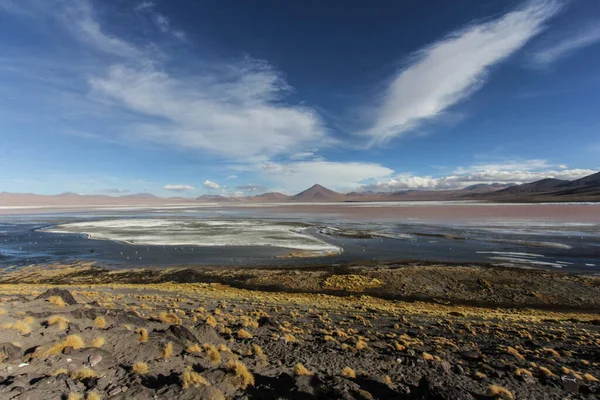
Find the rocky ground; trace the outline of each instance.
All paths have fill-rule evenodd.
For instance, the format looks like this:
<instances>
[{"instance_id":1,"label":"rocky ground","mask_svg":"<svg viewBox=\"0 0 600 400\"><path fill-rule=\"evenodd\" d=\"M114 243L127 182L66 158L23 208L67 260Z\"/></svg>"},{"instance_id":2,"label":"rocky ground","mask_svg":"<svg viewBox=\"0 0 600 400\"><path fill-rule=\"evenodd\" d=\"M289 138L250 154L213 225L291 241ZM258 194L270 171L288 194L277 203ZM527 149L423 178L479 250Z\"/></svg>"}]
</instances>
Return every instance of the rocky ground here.
<instances>
[{"instance_id":1,"label":"rocky ground","mask_svg":"<svg viewBox=\"0 0 600 400\"><path fill-rule=\"evenodd\" d=\"M442 267L431 278L431 288L412 276L411 268L380 268L376 275L361 273L359 267L336 271L279 271L247 272L222 271L221 279L229 279L236 287L217 282L217 272L204 271L204 281L184 270L108 271L88 264L5 272L0 285L0 399L293 399L310 398L337 399L588 399L600 397L600 317L596 311L598 285L594 278L562 276L532 271L515 271L526 283L482 268L454 274L457 295L446 294L451 275ZM479 307L458 304L474 281L483 289L471 296L486 305L509 302L511 293L520 308ZM385 294L400 283L400 275L410 296L438 299L426 302L410 302L393 298ZM547 286L582 288L575 303L560 301L563 292L550 290ZM253 283L259 286L269 275L276 278L262 290L241 288ZM541 283L527 289L535 294L523 294L528 281ZM565 309L561 312L542 310L551 306ZM511 290L501 288L503 279ZM534 299L533 306L523 299Z\"/></svg>"}]
</instances>

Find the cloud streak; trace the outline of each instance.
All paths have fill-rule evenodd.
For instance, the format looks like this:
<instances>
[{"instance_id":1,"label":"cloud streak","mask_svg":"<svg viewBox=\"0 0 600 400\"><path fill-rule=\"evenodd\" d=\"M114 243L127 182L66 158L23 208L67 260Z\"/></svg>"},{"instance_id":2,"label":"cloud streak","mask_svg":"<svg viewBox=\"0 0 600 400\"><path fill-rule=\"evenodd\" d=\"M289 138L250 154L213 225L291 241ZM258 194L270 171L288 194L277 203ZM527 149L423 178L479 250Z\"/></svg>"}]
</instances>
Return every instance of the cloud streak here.
<instances>
[{"instance_id":1,"label":"cloud streak","mask_svg":"<svg viewBox=\"0 0 600 400\"><path fill-rule=\"evenodd\" d=\"M533 65L539 67L545 67L553 63L570 55L576 51L593 45L600 42L600 22L595 25L580 31L564 39L533 54L532 59Z\"/></svg>"},{"instance_id":2,"label":"cloud streak","mask_svg":"<svg viewBox=\"0 0 600 400\"><path fill-rule=\"evenodd\" d=\"M441 117L448 108L464 100L482 87L491 68L504 60L521 48L533 37L543 30L545 22L559 11L561 7L557 1L548 0L528 1L522 8L513 11L493 20L476 23L459 30L415 53L406 65L392 79L377 111L375 120L371 128L362 133L371 137L374 143L383 142L391 138L403 135L419 127L425 122Z\"/></svg>"},{"instance_id":3,"label":"cloud streak","mask_svg":"<svg viewBox=\"0 0 600 400\"><path fill-rule=\"evenodd\" d=\"M163 189L171 191L179 192L190 191L196 190L197 189L193 186L189 185L175 184L168 184L163 187Z\"/></svg>"}]
</instances>

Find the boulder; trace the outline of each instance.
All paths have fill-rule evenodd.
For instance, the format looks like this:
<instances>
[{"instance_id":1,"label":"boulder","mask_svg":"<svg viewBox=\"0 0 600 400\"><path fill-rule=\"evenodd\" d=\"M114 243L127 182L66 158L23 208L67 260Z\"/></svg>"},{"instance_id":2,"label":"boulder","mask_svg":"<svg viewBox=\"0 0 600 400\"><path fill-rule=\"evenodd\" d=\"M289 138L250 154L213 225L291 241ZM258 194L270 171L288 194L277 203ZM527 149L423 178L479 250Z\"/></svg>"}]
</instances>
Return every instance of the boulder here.
<instances>
[{"instance_id":1,"label":"boulder","mask_svg":"<svg viewBox=\"0 0 600 400\"><path fill-rule=\"evenodd\" d=\"M64 302L69 305L73 305L78 304L77 302L70 292L67 290L57 288L53 288L47 290L43 293L39 295L36 299L46 299L54 296L61 297Z\"/></svg>"}]
</instances>

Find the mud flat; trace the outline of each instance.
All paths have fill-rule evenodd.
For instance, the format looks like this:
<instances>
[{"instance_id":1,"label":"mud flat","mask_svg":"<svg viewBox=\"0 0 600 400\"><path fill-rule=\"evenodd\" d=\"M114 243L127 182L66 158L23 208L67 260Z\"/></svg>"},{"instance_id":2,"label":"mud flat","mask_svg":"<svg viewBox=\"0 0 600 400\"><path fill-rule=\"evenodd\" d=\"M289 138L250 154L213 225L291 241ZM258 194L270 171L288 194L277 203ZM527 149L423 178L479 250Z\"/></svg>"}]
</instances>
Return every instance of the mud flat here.
<instances>
[{"instance_id":1,"label":"mud flat","mask_svg":"<svg viewBox=\"0 0 600 400\"><path fill-rule=\"evenodd\" d=\"M0 398L13 399L98 399L196 399L306 399L531 399L598 398L600 390L597 379L600 375L600 317L597 313L600 291L597 278L535 271L430 265L385 265L367 270L355 265L296 271L289 269L168 269L144 269L113 271L90 264L72 264L20 269L6 272L0 282ZM430 296L430 301L403 301L391 299L391 294ZM486 308L457 304L471 298ZM497 303L510 303L517 307L492 306Z\"/></svg>"}]
</instances>

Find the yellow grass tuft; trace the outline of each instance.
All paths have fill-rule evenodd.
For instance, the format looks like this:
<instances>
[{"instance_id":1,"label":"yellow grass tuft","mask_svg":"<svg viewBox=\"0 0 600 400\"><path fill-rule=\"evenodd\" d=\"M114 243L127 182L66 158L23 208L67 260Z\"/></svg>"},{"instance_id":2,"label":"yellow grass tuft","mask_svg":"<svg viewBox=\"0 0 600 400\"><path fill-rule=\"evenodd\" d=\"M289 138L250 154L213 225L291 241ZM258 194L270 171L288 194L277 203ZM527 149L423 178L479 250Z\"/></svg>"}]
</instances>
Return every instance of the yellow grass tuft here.
<instances>
[{"instance_id":1,"label":"yellow grass tuft","mask_svg":"<svg viewBox=\"0 0 600 400\"><path fill-rule=\"evenodd\" d=\"M103 329L106 327L106 321L104 317L100 316L97 316L94 321L94 325L96 328Z\"/></svg>"},{"instance_id":2,"label":"yellow grass tuft","mask_svg":"<svg viewBox=\"0 0 600 400\"><path fill-rule=\"evenodd\" d=\"M207 356L211 363L216 365L220 363L221 361L221 356L218 350L213 346L208 350L207 355Z\"/></svg>"},{"instance_id":3,"label":"yellow grass tuft","mask_svg":"<svg viewBox=\"0 0 600 400\"><path fill-rule=\"evenodd\" d=\"M68 369L64 368L59 368L53 371L52 371L51 375L53 376L57 376L61 374L67 374L69 373Z\"/></svg>"},{"instance_id":4,"label":"yellow grass tuft","mask_svg":"<svg viewBox=\"0 0 600 400\"><path fill-rule=\"evenodd\" d=\"M495 399L511 400L515 399L512 393L508 390L500 386L494 385L490 385L488 388L488 394Z\"/></svg>"},{"instance_id":5,"label":"yellow grass tuft","mask_svg":"<svg viewBox=\"0 0 600 400\"><path fill-rule=\"evenodd\" d=\"M253 386L255 382L253 375L249 372L245 364L239 361L230 360L227 365L227 369L231 371L234 375L234 382L240 389L244 389L248 386Z\"/></svg>"},{"instance_id":6,"label":"yellow grass tuft","mask_svg":"<svg viewBox=\"0 0 600 400\"><path fill-rule=\"evenodd\" d=\"M163 358L165 359L169 359L171 356L173 352L173 344L172 342L168 342L165 346L163 350Z\"/></svg>"},{"instance_id":7,"label":"yellow grass tuft","mask_svg":"<svg viewBox=\"0 0 600 400\"><path fill-rule=\"evenodd\" d=\"M533 376L531 372L529 370L522 368L520 368L515 371L515 375L519 377L523 375L528 375L526 376L532 377Z\"/></svg>"},{"instance_id":8,"label":"yellow grass tuft","mask_svg":"<svg viewBox=\"0 0 600 400\"><path fill-rule=\"evenodd\" d=\"M522 361L525 359L517 350L511 347L508 347L504 350L506 350L506 352L512 355L518 359Z\"/></svg>"},{"instance_id":9,"label":"yellow grass tuft","mask_svg":"<svg viewBox=\"0 0 600 400\"><path fill-rule=\"evenodd\" d=\"M205 321L207 325L212 326L210 327L215 328L217 326L217 322L215 318L211 315L209 315L206 319Z\"/></svg>"},{"instance_id":10,"label":"yellow grass tuft","mask_svg":"<svg viewBox=\"0 0 600 400\"><path fill-rule=\"evenodd\" d=\"M353 379L356 378L356 374L354 370L353 369L349 367L345 367L342 371L342 376Z\"/></svg>"},{"instance_id":11,"label":"yellow grass tuft","mask_svg":"<svg viewBox=\"0 0 600 400\"><path fill-rule=\"evenodd\" d=\"M187 389L191 386L197 387L201 386L210 386L210 382L205 378L201 375L191 369L187 369L182 375L180 379L182 384L183 388Z\"/></svg>"},{"instance_id":12,"label":"yellow grass tuft","mask_svg":"<svg viewBox=\"0 0 600 400\"><path fill-rule=\"evenodd\" d=\"M197 344L192 344L188 346L186 350L189 353L201 353L202 351L202 347Z\"/></svg>"},{"instance_id":13,"label":"yellow grass tuft","mask_svg":"<svg viewBox=\"0 0 600 400\"><path fill-rule=\"evenodd\" d=\"M90 344L91 347L100 348L105 344L105 339L102 337L97 337L93 339Z\"/></svg>"},{"instance_id":14,"label":"yellow grass tuft","mask_svg":"<svg viewBox=\"0 0 600 400\"><path fill-rule=\"evenodd\" d=\"M139 335L139 340L141 343L145 343L148 341L148 337L149 338L147 329L143 328L140 328L136 331Z\"/></svg>"},{"instance_id":15,"label":"yellow grass tuft","mask_svg":"<svg viewBox=\"0 0 600 400\"><path fill-rule=\"evenodd\" d=\"M70 335L65 338L66 339L62 342L65 348L66 347L71 347L74 349L80 349L84 347L85 347L85 343L81 337L77 335Z\"/></svg>"},{"instance_id":16,"label":"yellow grass tuft","mask_svg":"<svg viewBox=\"0 0 600 400\"><path fill-rule=\"evenodd\" d=\"M59 315L54 315L49 317L47 322L49 326L56 325L59 329L63 330L67 329L68 325L70 321L69 319L63 316Z\"/></svg>"},{"instance_id":17,"label":"yellow grass tuft","mask_svg":"<svg viewBox=\"0 0 600 400\"><path fill-rule=\"evenodd\" d=\"M144 362L135 362L132 367L131 372L135 374L143 375L147 373L149 369L147 364Z\"/></svg>"},{"instance_id":18,"label":"yellow grass tuft","mask_svg":"<svg viewBox=\"0 0 600 400\"><path fill-rule=\"evenodd\" d=\"M86 400L102 400L102 397L100 393L94 390L89 392L88 392L86 396Z\"/></svg>"},{"instance_id":19,"label":"yellow grass tuft","mask_svg":"<svg viewBox=\"0 0 600 400\"><path fill-rule=\"evenodd\" d=\"M304 367L301 363L297 363L294 367L294 373L298 376L303 376L312 375L309 370Z\"/></svg>"},{"instance_id":20,"label":"yellow grass tuft","mask_svg":"<svg viewBox=\"0 0 600 400\"><path fill-rule=\"evenodd\" d=\"M96 372L92 369L86 367L72 373L71 378L75 380L84 380L88 378L96 377L98 376Z\"/></svg>"},{"instance_id":21,"label":"yellow grass tuft","mask_svg":"<svg viewBox=\"0 0 600 400\"><path fill-rule=\"evenodd\" d=\"M573 370L563 366L561 369L562 373L572 376L579 380L583 380L583 378L580 374Z\"/></svg>"},{"instance_id":22,"label":"yellow grass tuft","mask_svg":"<svg viewBox=\"0 0 600 400\"><path fill-rule=\"evenodd\" d=\"M366 349L368 348L368 344L364 341L362 340L358 340L356 343L356 349L361 350Z\"/></svg>"},{"instance_id":23,"label":"yellow grass tuft","mask_svg":"<svg viewBox=\"0 0 600 400\"><path fill-rule=\"evenodd\" d=\"M50 296L47 301L50 303L55 305L59 307L65 307L66 305L66 304L62 298L63 297L57 296Z\"/></svg>"},{"instance_id":24,"label":"yellow grass tuft","mask_svg":"<svg viewBox=\"0 0 600 400\"><path fill-rule=\"evenodd\" d=\"M542 348L543 353L547 354L555 358L560 358L560 353L555 350L551 348L544 348L543 350Z\"/></svg>"},{"instance_id":25,"label":"yellow grass tuft","mask_svg":"<svg viewBox=\"0 0 600 400\"><path fill-rule=\"evenodd\" d=\"M286 343L297 343L298 341L296 337L294 335L290 334L286 334L282 336L284 337L283 338Z\"/></svg>"},{"instance_id":26,"label":"yellow grass tuft","mask_svg":"<svg viewBox=\"0 0 600 400\"><path fill-rule=\"evenodd\" d=\"M253 335L247 331L243 329L240 329L237 333L238 340L239 339L249 339L253 338Z\"/></svg>"},{"instance_id":27,"label":"yellow grass tuft","mask_svg":"<svg viewBox=\"0 0 600 400\"><path fill-rule=\"evenodd\" d=\"M432 361L434 360L434 356L426 352L423 352L422 354L422 358L427 361Z\"/></svg>"},{"instance_id":28,"label":"yellow grass tuft","mask_svg":"<svg viewBox=\"0 0 600 400\"><path fill-rule=\"evenodd\" d=\"M389 377L391 376L385 375L384 378L384 382L389 385L391 385L393 383L391 378Z\"/></svg>"},{"instance_id":29,"label":"yellow grass tuft","mask_svg":"<svg viewBox=\"0 0 600 400\"><path fill-rule=\"evenodd\" d=\"M170 313L162 312L160 315L160 320L165 323L177 325L181 325L183 320L174 313Z\"/></svg>"},{"instance_id":30,"label":"yellow grass tuft","mask_svg":"<svg viewBox=\"0 0 600 400\"><path fill-rule=\"evenodd\" d=\"M31 317L32 316L28 316L24 318L23 319L22 321L26 324L30 325L34 323L35 322L35 318Z\"/></svg>"},{"instance_id":31,"label":"yellow grass tuft","mask_svg":"<svg viewBox=\"0 0 600 400\"><path fill-rule=\"evenodd\" d=\"M253 344L252 347L252 353L257 356L262 358L266 358L264 352L260 346L256 344Z\"/></svg>"},{"instance_id":32,"label":"yellow grass tuft","mask_svg":"<svg viewBox=\"0 0 600 400\"><path fill-rule=\"evenodd\" d=\"M83 400L83 394L76 392L70 392L67 397L67 400Z\"/></svg>"},{"instance_id":33,"label":"yellow grass tuft","mask_svg":"<svg viewBox=\"0 0 600 400\"><path fill-rule=\"evenodd\" d=\"M537 368L542 375L549 377L553 377L556 375L547 368L541 366Z\"/></svg>"},{"instance_id":34,"label":"yellow grass tuft","mask_svg":"<svg viewBox=\"0 0 600 400\"><path fill-rule=\"evenodd\" d=\"M231 349L224 344L220 344L218 347L218 350L221 352L227 352L231 353Z\"/></svg>"},{"instance_id":35,"label":"yellow grass tuft","mask_svg":"<svg viewBox=\"0 0 600 400\"><path fill-rule=\"evenodd\" d=\"M598 382L599 380L595 377L592 375L588 373L587 373L583 375L583 379L588 382Z\"/></svg>"}]
</instances>

